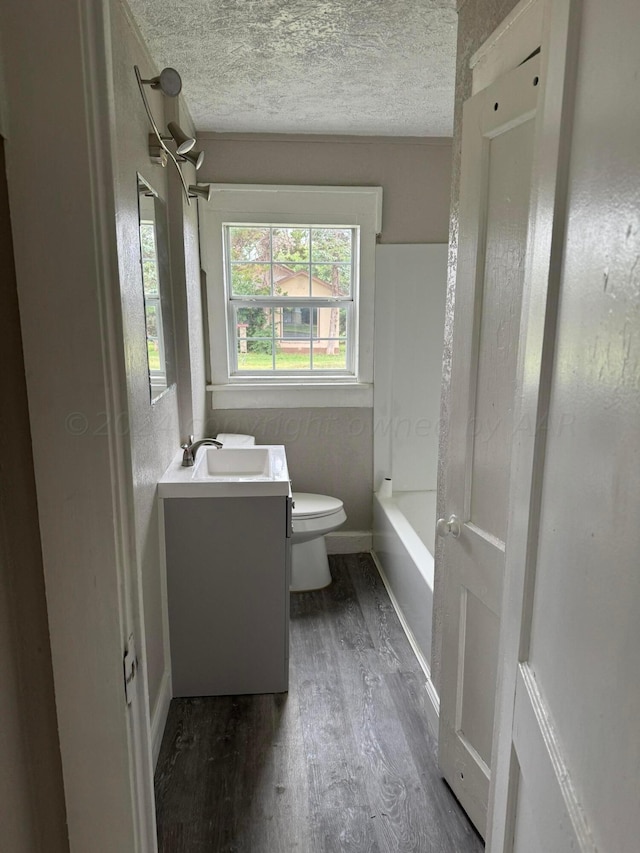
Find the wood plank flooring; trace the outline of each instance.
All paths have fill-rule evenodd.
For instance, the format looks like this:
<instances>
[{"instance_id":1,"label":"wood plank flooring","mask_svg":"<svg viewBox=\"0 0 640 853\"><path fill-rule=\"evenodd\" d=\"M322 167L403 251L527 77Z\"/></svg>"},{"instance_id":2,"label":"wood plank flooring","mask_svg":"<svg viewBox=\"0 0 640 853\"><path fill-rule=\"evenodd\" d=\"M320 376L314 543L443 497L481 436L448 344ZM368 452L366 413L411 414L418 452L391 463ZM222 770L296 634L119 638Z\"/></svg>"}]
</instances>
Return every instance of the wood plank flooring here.
<instances>
[{"instance_id":1,"label":"wood plank flooring","mask_svg":"<svg viewBox=\"0 0 640 853\"><path fill-rule=\"evenodd\" d=\"M369 554L330 557L333 582L325 591L292 594L290 681L289 694L173 699L156 772L157 823L160 853L439 853L480 853L484 845L437 771L434 742L426 722L424 678Z\"/></svg>"}]
</instances>

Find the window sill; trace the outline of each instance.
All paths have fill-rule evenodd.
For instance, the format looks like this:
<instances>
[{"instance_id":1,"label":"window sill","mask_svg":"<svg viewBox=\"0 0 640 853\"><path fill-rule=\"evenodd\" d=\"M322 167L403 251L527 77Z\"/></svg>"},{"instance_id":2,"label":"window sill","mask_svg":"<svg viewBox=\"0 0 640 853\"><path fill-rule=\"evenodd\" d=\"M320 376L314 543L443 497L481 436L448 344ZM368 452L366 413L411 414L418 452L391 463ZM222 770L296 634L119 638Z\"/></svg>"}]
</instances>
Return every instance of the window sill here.
<instances>
[{"instance_id":1,"label":"window sill","mask_svg":"<svg viewBox=\"0 0 640 853\"><path fill-rule=\"evenodd\" d=\"M357 407L368 408L373 406L373 383L345 382L332 381L324 383L242 383L207 385L207 391L211 392L211 404L213 409L293 408L332 407L340 408Z\"/></svg>"}]
</instances>

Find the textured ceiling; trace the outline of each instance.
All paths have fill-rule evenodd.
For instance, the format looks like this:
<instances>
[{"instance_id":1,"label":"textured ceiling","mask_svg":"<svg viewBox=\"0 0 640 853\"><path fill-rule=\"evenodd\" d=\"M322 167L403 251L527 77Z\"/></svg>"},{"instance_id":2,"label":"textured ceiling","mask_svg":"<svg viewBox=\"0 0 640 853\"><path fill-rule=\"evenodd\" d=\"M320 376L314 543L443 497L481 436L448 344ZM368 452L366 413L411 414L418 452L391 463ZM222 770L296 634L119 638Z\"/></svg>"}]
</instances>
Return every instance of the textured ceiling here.
<instances>
[{"instance_id":1,"label":"textured ceiling","mask_svg":"<svg viewBox=\"0 0 640 853\"><path fill-rule=\"evenodd\" d=\"M128 0L131 10L158 66L175 66L183 78L183 92L197 127L200 131L294 133L361 134L404 136L448 136L452 134L456 28L455 0L179 0Z\"/></svg>"}]
</instances>

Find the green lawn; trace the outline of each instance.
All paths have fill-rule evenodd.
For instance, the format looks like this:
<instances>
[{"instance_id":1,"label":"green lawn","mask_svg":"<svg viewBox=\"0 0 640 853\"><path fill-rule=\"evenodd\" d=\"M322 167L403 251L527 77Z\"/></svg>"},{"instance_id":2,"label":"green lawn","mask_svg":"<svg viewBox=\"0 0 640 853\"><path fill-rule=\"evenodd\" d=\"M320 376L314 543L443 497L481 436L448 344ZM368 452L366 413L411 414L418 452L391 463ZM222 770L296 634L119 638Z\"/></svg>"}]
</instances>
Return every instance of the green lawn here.
<instances>
[{"instance_id":1,"label":"green lawn","mask_svg":"<svg viewBox=\"0 0 640 853\"><path fill-rule=\"evenodd\" d=\"M271 354L247 352L238 354L238 370L245 371L271 370L273 367ZM304 353L292 353L276 352L276 368L282 370L309 370L309 355ZM342 370L346 369L346 356L344 346L334 355L327 355L323 353L314 354L313 361L314 369L329 369Z\"/></svg>"},{"instance_id":2,"label":"green lawn","mask_svg":"<svg viewBox=\"0 0 640 853\"><path fill-rule=\"evenodd\" d=\"M148 357L149 370L161 370L159 350L157 342L147 339Z\"/></svg>"}]
</instances>

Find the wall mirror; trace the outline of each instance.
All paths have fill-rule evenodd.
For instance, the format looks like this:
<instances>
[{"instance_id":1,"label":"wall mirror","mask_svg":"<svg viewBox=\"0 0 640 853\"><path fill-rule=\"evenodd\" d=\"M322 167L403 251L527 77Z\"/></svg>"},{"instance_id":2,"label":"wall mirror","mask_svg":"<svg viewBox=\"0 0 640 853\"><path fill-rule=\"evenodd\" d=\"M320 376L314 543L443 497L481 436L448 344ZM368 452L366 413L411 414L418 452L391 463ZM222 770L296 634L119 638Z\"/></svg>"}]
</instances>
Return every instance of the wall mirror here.
<instances>
[{"instance_id":1,"label":"wall mirror","mask_svg":"<svg viewBox=\"0 0 640 853\"><path fill-rule=\"evenodd\" d=\"M170 278L168 256L168 241L165 206L157 193L139 173L137 177L140 246L146 330L146 345L151 403L157 400L173 382L172 335L172 324L170 294Z\"/></svg>"}]
</instances>

